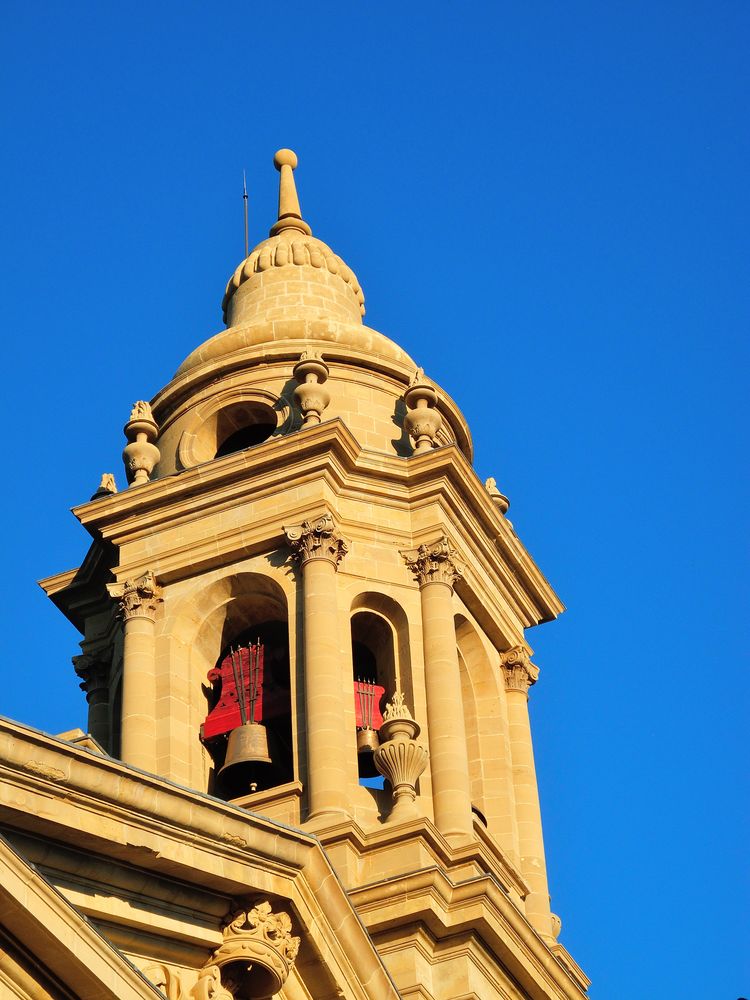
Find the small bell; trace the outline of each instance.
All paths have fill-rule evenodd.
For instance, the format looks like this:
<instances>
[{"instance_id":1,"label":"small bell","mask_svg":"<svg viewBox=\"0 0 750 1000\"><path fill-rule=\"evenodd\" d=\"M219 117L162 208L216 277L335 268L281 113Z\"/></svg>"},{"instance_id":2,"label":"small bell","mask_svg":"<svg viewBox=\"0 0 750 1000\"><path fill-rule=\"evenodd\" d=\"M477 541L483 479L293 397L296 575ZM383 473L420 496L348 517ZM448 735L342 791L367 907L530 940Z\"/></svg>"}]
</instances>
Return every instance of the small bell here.
<instances>
[{"instance_id":1,"label":"small bell","mask_svg":"<svg viewBox=\"0 0 750 1000\"><path fill-rule=\"evenodd\" d=\"M375 777L379 774L374 763L374 752L380 745L379 737L377 731L369 727L365 727L357 730L357 743L358 765L360 777Z\"/></svg>"},{"instance_id":2,"label":"small bell","mask_svg":"<svg viewBox=\"0 0 750 1000\"><path fill-rule=\"evenodd\" d=\"M267 734L266 728L263 724L254 722L245 722L230 732L224 766L220 770L218 776L226 782L230 770L233 782L241 775L240 768L248 772L248 781L251 791L255 791L257 787L257 782L249 780L255 776L254 765L265 764L271 764L272 760L269 754Z\"/></svg>"}]
</instances>

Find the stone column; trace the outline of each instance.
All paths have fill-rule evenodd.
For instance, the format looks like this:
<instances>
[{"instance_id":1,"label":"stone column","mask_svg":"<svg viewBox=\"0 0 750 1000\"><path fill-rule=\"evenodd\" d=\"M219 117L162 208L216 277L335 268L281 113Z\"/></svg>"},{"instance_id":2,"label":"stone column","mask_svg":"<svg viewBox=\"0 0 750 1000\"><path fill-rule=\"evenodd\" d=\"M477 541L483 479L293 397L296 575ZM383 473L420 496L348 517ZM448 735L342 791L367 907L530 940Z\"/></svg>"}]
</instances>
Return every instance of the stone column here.
<instances>
[{"instance_id":1,"label":"stone column","mask_svg":"<svg viewBox=\"0 0 750 1000\"><path fill-rule=\"evenodd\" d=\"M467 748L452 599L454 581L462 575L456 559L457 553L446 536L436 542L402 554L420 585L424 650L428 736L435 825L452 842L461 842L473 836L473 825Z\"/></svg>"},{"instance_id":2,"label":"stone column","mask_svg":"<svg viewBox=\"0 0 750 1000\"><path fill-rule=\"evenodd\" d=\"M346 698L351 698L351 682L347 685L342 673L342 664L338 641L339 631L337 618L336 575L338 566L348 547L336 529L329 513L316 519L304 521L300 526L284 526L287 540L301 568L303 587L303 619L305 728L306 732L308 819L328 813L349 815L347 755L353 751L347 740L345 720Z\"/></svg>"},{"instance_id":3,"label":"stone column","mask_svg":"<svg viewBox=\"0 0 750 1000\"><path fill-rule=\"evenodd\" d=\"M544 850L541 815L533 752L528 705L528 693L530 686L536 682L539 670L530 660L528 651L519 645L500 655L505 682L519 843L521 871L531 890L525 900L526 915L533 927L548 940L554 940Z\"/></svg>"},{"instance_id":4,"label":"stone column","mask_svg":"<svg viewBox=\"0 0 750 1000\"><path fill-rule=\"evenodd\" d=\"M110 663L88 653L73 657L74 670L81 679L80 689L85 692L88 705L88 732L105 750L109 751L111 741L109 729L109 685Z\"/></svg>"},{"instance_id":5,"label":"stone column","mask_svg":"<svg viewBox=\"0 0 750 1000\"><path fill-rule=\"evenodd\" d=\"M109 594L119 600L119 611L124 623L121 738L121 759L127 763L150 772L156 771L156 739L155 623L158 604L162 602L161 591L152 572L148 571L140 577L117 584L108 585Z\"/></svg>"}]
</instances>

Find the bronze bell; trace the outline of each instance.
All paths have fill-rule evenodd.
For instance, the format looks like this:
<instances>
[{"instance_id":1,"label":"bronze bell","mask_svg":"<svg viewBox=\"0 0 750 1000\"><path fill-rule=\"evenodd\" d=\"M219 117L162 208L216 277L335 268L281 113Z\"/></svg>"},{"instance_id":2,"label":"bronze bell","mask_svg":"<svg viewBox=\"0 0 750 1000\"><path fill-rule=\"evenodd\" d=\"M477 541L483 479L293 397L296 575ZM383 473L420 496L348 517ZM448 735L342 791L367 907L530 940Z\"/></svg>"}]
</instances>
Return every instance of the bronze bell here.
<instances>
[{"instance_id":1,"label":"bronze bell","mask_svg":"<svg viewBox=\"0 0 750 1000\"><path fill-rule=\"evenodd\" d=\"M228 770L244 764L272 764L268 748L267 731L263 724L255 722L246 722L231 731L228 740L225 762L219 772L219 777L225 777Z\"/></svg>"},{"instance_id":2,"label":"bronze bell","mask_svg":"<svg viewBox=\"0 0 750 1000\"><path fill-rule=\"evenodd\" d=\"M357 754L372 753L379 747L380 743L378 734L376 730L369 728L362 728L357 731Z\"/></svg>"}]
</instances>

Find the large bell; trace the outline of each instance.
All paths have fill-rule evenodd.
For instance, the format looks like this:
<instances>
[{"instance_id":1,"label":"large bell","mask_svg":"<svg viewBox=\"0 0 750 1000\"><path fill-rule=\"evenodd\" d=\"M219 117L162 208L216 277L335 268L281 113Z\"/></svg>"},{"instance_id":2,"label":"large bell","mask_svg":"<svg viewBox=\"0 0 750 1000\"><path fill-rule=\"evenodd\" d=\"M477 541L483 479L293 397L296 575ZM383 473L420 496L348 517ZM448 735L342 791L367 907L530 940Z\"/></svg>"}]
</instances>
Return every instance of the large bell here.
<instances>
[{"instance_id":1,"label":"large bell","mask_svg":"<svg viewBox=\"0 0 750 1000\"><path fill-rule=\"evenodd\" d=\"M219 773L219 777L226 779L229 769L233 772L242 765L246 766L260 764L271 764L272 760L269 754L266 728L263 724L255 722L247 722L231 730L228 741L225 762Z\"/></svg>"}]
</instances>

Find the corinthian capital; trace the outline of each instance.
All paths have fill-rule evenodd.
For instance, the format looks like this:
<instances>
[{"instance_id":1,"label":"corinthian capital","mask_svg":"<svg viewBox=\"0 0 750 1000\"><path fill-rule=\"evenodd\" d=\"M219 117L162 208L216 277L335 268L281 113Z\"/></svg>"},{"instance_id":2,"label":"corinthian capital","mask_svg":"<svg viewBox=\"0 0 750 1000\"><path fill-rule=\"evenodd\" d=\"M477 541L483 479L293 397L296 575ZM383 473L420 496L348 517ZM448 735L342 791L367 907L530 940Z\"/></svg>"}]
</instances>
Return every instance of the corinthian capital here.
<instances>
[{"instance_id":1,"label":"corinthian capital","mask_svg":"<svg viewBox=\"0 0 750 1000\"><path fill-rule=\"evenodd\" d=\"M539 668L531 662L528 649L523 646L516 646L501 654L500 663L504 673L506 689L527 692L532 684L536 683L539 673Z\"/></svg>"},{"instance_id":2,"label":"corinthian capital","mask_svg":"<svg viewBox=\"0 0 750 1000\"><path fill-rule=\"evenodd\" d=\"M452 587L457 580L461 578L464 570L458 560L458 552L444 534L434 543L420 545L417 549L400 552L408 566L421 586L435 582L444 583Z\"/></svg>"},{"instance_id":3,"label":"corinthian capital","mask_svg":"<svg viewBox=\"0 0 750 1000\"><path fill-rule=\"evenodd\" d=\"M107 698L110 664L89 654L82 654L72 657L75 672L81 680L80 687L85 693L89 704L95 704Z\"/></svg>"},{"instance_id":4,"label":"corinthian capital","mask_svg":"<svg viewBox=\"0 0 750 1000\"><path fill-rule=\"evenodd\" d=\"M154 621L158 605L163 601L162 592L156 581L154 574L149 570L140 577L126 580L126 582L106 585L110 596L116 598L119 603L119 614L126 622L132 618L141 617Z\"/></svg>"},{"instance_id":5,"label":"corinthian capital","mask_svg":"<svg viewBox=\"0 0 750 1000\"><path fill-rule=\"evenodd\" d=\"M348 545L338 531L330 514L327 513L314 520L306 520L300 525L283 527L287 541L295 557L301 565L313 559L327 559L337 567L348 550Z\"/></svg>"}]
</instances>

